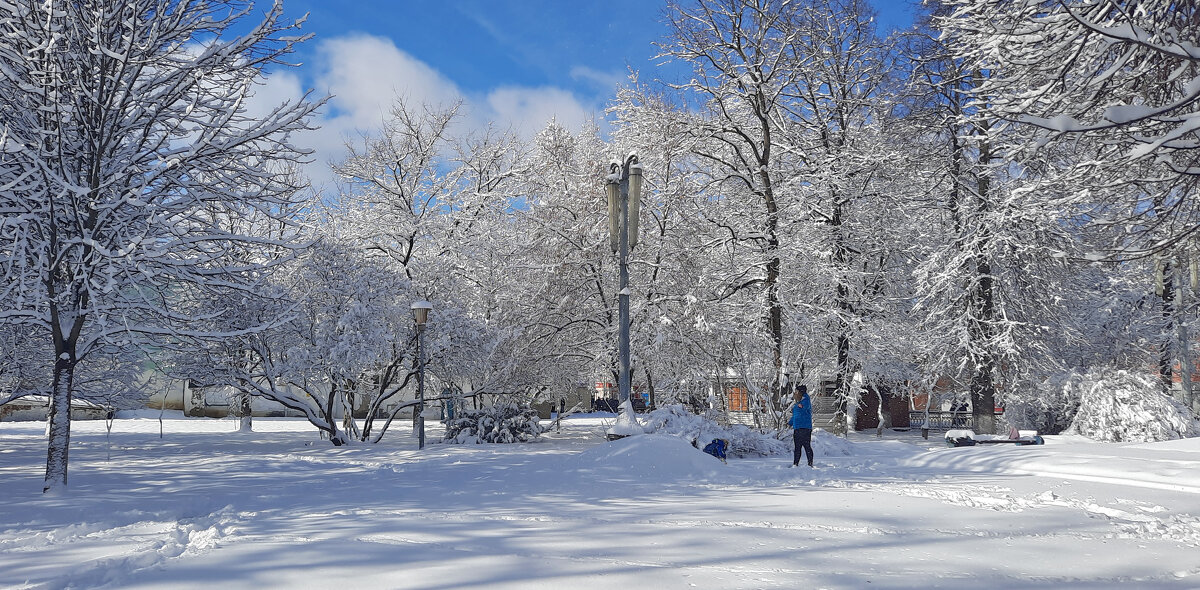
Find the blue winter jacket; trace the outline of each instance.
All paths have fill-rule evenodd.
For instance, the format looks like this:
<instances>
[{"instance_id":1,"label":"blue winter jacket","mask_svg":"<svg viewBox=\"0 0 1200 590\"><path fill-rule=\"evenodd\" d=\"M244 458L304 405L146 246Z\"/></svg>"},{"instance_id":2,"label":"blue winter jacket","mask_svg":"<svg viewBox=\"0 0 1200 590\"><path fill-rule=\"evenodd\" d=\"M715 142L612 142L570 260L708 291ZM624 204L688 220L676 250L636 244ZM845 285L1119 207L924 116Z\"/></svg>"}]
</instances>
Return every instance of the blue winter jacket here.
<instances>
[{"instance_id":1,"label":"blue winter jacket","mask_svg":"<svg viewBox=\"0 0 1200 590\"><path fill-rule=\"evenodd\" d=\"M805 393L800 401L794 404L792 408L792 415L789 421L789 425L794 429L812 429L812 404L809 396Z\"/></svg>"}]
</instances>

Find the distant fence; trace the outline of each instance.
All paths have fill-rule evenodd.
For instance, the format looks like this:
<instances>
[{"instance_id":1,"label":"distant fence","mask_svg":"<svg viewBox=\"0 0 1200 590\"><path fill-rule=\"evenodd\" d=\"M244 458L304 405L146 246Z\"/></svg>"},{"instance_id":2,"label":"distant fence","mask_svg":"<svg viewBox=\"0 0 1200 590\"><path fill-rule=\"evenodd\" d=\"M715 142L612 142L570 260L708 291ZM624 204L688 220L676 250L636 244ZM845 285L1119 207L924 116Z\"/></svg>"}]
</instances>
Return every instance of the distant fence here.
<instances>
[{"instance_id":1,"label":"distant fence","mask_svg":"<svg viewBox=\"0 0 1200 590\"><path fill-rule=\"evenodd\" d=\"M928 424L926 424L926 411L909 411L910 428L927 428L931 430L947 430L964 428L970 428L973 423L971 412L928 411Z\"/></svg>"}]
</instances>

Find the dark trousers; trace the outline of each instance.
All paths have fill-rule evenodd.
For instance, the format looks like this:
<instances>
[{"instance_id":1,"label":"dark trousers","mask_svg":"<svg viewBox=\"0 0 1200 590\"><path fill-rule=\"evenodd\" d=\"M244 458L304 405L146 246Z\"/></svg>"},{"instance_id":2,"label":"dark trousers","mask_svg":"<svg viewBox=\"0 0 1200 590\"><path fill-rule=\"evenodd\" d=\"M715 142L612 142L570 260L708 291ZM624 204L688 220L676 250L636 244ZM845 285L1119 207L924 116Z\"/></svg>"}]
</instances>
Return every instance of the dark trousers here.
<instances>
[{"instance_id":1,"label":"dark trousers","mask_svg":"<svg viewBox=\"0 0 1200 590\"><path fill-rule=\"evenodd\" d=\"M814 454L811 445L812 428L798 428L793 431L794 452L793 459L794 465L798 465L802 457L803 452L807 452L807 464L812 467Z\"/></svg>"}]
</instances>

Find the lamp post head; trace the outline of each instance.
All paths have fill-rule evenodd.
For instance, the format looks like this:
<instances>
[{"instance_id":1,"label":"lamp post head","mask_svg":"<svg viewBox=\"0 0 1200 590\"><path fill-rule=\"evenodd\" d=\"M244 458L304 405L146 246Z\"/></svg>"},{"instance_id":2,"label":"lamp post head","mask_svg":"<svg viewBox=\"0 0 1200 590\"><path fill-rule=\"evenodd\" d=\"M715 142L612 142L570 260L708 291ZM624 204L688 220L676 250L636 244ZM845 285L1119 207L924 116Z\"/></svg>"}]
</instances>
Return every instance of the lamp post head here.
<instances>
[{"instance_id":1,"label":"lamp post head","mask_svg":"<svg viewBox=\"0 0 1200 590\"><path fill-rule=\"evenodd\" d=\"M606 180L606 193L610 201L619 198L620 182L619 176L613 175L609 175Z\"/></svg>"},{"instance_id":2,"label":"lamp post head","mask_svg":"<svg viewBox=\"0 0 1200 590\"><path fill-rule=\"evenodd\" d=\"M411 308L416 323L418 327L423 327L427 322L429 313L433 307L429 301L423 300L419 300L411 303Z\"/></svg>"},{"instance_id":3,"label":"lamp post head","mask_svg":"<svg viewBox=\"0 0 1200 590\"><path fill-rule=\"evenodd\" d=\"M606 186L609 226L610 245L611 249L614 253L617 251L620 225L620 218L621 206L619 190L620 188L620 179L619 174L610 174L607 178Z\"/></svg>"},{"instance_id":4,"label":"lamp post head","mask_svg":"<svg viewBox=\"0 0 1200 590\"><path fill-rule=\"evenodd\" d=\"M628 207L628 242L631 249L638 244L638 228L643 180L642 167L638 160L636 155L631 154L629 158Z\"/></svg>"}]
</instances>

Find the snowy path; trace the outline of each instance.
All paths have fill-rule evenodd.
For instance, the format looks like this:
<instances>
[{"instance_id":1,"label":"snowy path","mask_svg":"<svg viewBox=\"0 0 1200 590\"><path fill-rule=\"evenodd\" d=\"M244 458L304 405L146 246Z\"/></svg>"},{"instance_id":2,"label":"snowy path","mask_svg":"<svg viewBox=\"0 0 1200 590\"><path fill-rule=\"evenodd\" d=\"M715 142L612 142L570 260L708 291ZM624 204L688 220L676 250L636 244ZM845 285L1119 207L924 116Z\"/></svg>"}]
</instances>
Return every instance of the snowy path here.
<instances>
[{"instance_id":1,"label":"snowy path","mask_svg":"<svg viewBox=\"0 0 1200 590\"><path fill-rule=\"evenodd\" d=\"M677 440L657 436L603 444L597 419L584 419L536 444L470 447L434 445L419 453L406 434L380 445L333 449L297 421L257 421L254 435L237 435L229 421L170 420L163 440L155 420L117 420L112 437L112 460L106 462L103 423L76 423L70 493L53 499L39 494L44 447L40 425L0 423L0 494L0 588L317 588L340 582L358 588L680 588L1139 587L1196 588L1200 580L1200 441L1117 446L1055 437L1043 448L934 449L895 441L818 444L819 469L789 469L787 459L743 459L723 465Z\"/></svg>"}]
</instances>

